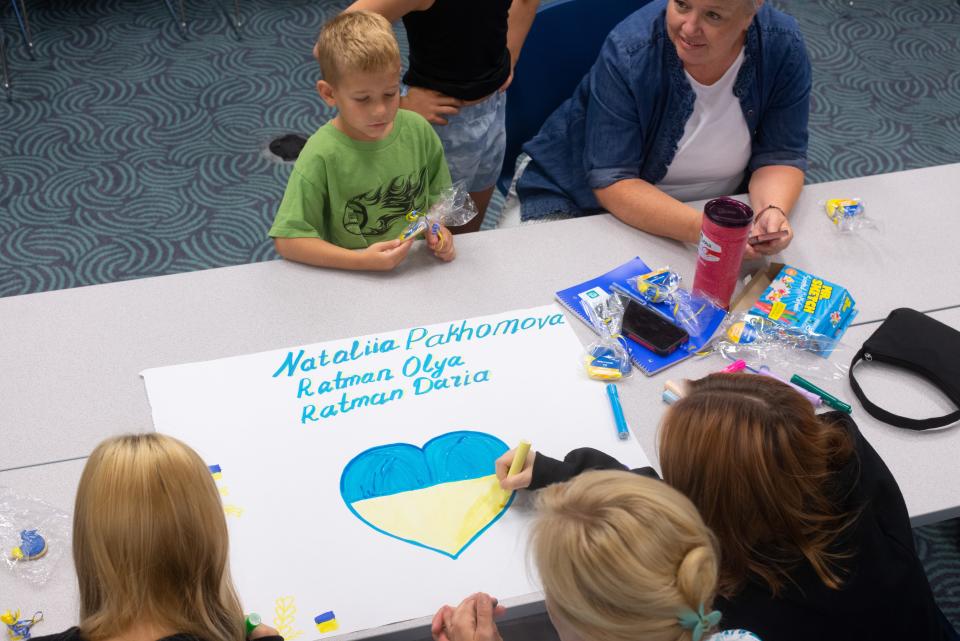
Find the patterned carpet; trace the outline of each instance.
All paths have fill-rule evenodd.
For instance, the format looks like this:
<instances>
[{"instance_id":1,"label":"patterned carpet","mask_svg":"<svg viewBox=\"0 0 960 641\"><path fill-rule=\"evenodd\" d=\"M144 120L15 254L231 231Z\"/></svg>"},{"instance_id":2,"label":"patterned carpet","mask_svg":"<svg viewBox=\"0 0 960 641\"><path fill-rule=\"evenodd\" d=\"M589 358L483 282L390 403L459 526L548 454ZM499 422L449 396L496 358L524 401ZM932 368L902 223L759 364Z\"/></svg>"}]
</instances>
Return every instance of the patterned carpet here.
<instances>
[{"instance_id":1,"label":"patterned carpet","mask_svg":"<svg viewBox=\"0 0 960 641\"><path fill-rule=\"evenodd\" d=\"M331 116L313 90L318 71L308 52L321 23L346 5L346 0L240 0L244 24L237 33L230 25L228 0L187 1L188 28L182 35L161 0L27 0L35 44L35 61L26 55L9 3L2 0L0 11L14 89L0 98L0 297L273 259L273 247L265 236L291 167L275 161L266 149L270 140L287 132L311 133ZM809 181L817 182L960 161L960 4L955 0L771 0L797 17L804 29L814 69ZM939 600L956 626L960 624L960 521L917 529L917 543Z\"/></svg>"}]
</instances>

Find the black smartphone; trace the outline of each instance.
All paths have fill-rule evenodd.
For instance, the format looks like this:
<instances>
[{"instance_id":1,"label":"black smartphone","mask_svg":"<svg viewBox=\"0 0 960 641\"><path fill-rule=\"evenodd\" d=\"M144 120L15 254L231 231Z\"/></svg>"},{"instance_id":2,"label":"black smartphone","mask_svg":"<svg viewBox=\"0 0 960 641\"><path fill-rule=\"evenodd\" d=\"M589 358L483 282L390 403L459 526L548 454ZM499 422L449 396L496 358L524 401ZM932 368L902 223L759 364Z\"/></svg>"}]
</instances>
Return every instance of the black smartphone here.
<instances>
[{"instance_id":1,"label":"black smartphone","mask_svg":"<svg viewBox=\"0 0 960 641\"><path fill-rule=\"evenodd\" d=\"M748 243L751 245L761 244L773 241L787 236L789 232L786 230L779 230L779 231L748 237Z\"/></svg>"},{"instance_id":2,"label":"black smartphone","mask_svg":"<svg viewBox=\"0 0 960 641\"><path fill-rule=\"evenodd\" d=\"M690 338L685 330L670 322L662 316L644 305L629 298L623 316L622 330L623 334L659 355L669 355Z\"/></svg>"}]
</instances>

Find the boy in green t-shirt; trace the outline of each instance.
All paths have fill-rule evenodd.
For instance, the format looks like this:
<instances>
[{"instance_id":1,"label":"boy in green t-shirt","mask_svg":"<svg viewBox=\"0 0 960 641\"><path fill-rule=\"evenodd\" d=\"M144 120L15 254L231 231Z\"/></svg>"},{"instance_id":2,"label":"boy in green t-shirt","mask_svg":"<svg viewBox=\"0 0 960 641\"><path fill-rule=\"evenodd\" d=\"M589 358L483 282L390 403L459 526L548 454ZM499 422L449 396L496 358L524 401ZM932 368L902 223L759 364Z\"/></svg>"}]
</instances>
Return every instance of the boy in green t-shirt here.
<instances>
[{"instance_id":1,"label":"boy in green t-shirt","mask_svg":"<svg viewBox=\"0 0 960 641\"><path fill-rule=\"evenodd\" d=\"M398 241L410 210L426 211L452 183L439 138L427 121L414 112L399 110L400 52L390 24L377 13L361 11L338 15L322 28L316 49L323 79L317 82L317 91L327 104L338 109L337 115L309 138L295 165L269 235L283 258L318 266L363 270L391 270L405 258L414 240ZM427 229L427 245L439 259L450 262L455 256L452 234L442 225L436 234Z\"/></svg>"}]
</instances>

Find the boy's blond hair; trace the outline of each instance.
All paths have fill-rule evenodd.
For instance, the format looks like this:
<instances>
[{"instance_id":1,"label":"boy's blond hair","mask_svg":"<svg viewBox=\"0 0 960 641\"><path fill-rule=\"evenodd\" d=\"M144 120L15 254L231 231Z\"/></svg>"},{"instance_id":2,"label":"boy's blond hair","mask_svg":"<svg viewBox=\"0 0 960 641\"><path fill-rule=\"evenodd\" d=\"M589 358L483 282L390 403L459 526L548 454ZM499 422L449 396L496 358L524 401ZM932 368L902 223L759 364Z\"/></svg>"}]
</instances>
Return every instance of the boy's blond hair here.
<instances>
[{"instance_id":1,"label":"boy's blond hair","mask_svg":"<svg viewBox=\"0 0 960 641\"><path fill-rule=\"evenodd\" d=\"M318 37L316 48L317 56L323 79L332 84L350 72L380 72L395 68L399 70L401 63L400 51L395 35L389 22L382 15L369 11L359 10L340 14L325 24Z\"/></svg>"},{"instance_id":2,"label":"boy's blond hair","mask_svg":"<svg viewBox=\"0 0 960 641\"><path fill-rule=\"evenodd\" d=\"M96 447L86 463L76 495L73 530L73 551L80 592L80 628L83 639L98 641L120 635L134 625L145 621L202 639L221 641L244 641L243 613L228 571L228 535L220 495L205 463L195 451L176 439L154 433L112 437Z\"/></svg>"},{"instance_id":3,"label":"boy's blond hair","mask_svg":"<svg viewBox=\"0 0 960 641\"><path fill-rule=\"evenodd\" d=\"M681 626L678 616L700 608L709 613L715 594L718 570L717 543L690 501L665 483L622 471L589 471L566 483L550 486L540 492L531 548L549 606L584 638L593 641L690 641L692 631Z\"/></svg>"}]
</instances>

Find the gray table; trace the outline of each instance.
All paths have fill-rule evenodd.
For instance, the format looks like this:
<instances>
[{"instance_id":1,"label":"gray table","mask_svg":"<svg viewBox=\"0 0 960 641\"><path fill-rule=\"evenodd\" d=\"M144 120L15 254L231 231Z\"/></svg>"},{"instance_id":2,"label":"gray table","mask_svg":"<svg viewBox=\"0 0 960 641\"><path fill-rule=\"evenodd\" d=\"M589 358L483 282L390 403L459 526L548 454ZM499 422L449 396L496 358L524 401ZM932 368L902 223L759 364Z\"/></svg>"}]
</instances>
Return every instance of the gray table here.
<instances>
[{"instance_id":1,"label":"gray table","mask_svg":"<svg viewBox=\"0 0 960 641\"><path fill-rule=\"evenodd\" d=\"M671 265L691 283L695 261L694 248L641 233L606 215L488 232L458 238L458 260L441 266L422 250L391 274L342 273L278 261L0 299L0 355L0 421L35 435L31 441L14 439L0 453L0 470L85 456L99 440L114 433L153 429L139 373L144 368L217 358L540 305L552 299L552 292L605 271L637 254L652 266ZM779 258L837 281L852 292L860 309L857 324L882 319L892 308L907 304L924 311L960 304L960 264L951 239L960 234L960 215L945 215L960 199L960 164L807 186L793 216L798 240ZM840 237L816 203L828 197L857 194L866 199L869 214L882 222L882 231Z\"/></svg>"},{"instance_id":2,"label":"gray table","mask_svg":"<svg viewBox=\"0 0 960 641\"><path fill-rule=\"evenodd\" d=\"M31 440L11 439L0 452L0 470L84 456L102 439L115 433L152 430L150 411L139 372L146 368L219 358L549 304L554 292L641 254L650 265L671 264L692 279L694 248L646 235L606 215L545 225L471 234L457 239L458 257L452 264L440 264L421 247L396 272L385 274L346 273L278 261L0 299L0 355L0 422L32 435Z\"/></svg>"},{"instance_id":3,"label":"gray table","mask_svg":"<svg viewBox=\"0 0 960 641\"><path fill-rule=\"evenodd\" d=\"M791 216L796 239L777 259L846 286L856 300L859 314L855 322L863 323L883 319L891 309L906 305L922 310L931 310L960 304L960 258L951 239L960 235L960 164L948 165L805 186ZM822 203L829 198L860 197L864 200L867 216L879 222L879 231L867 230L851 234L839 234L825 215Z\"/></svg>"},{"instance_id":4,"label":"gray table","mask_svg":"<svg viewBox=\"0 0 960 641\"><path fill-rule=\"evenodd\" d=\"M695 248L642 234L607 215L459 237L457 261L442 266L421 250L391 274L340 273L278 261L157 278L0 299L0 416L5 446L0 452L0 483L70 511L83 459L102 438L122 432L153 430L140 372L146 368L223 357L541 305L550 301L554 291L603 272L638 254L651 266L670 265L692 282ZM862 310L846 341L858 346L890 309L907 304L923 311L960 305L960 275L950 239L960 230L960 218L916 207L915 200L949 209L960 197L960 164L807 187L794 217L798 240L782 258L848 286ZM900 482L915 525L960 515L955 468L960 452L960 431L914 434L877 423L857 407L855 418ZM702 376L723 366L715 359L684 363L653 378L634 376L622 389L623 404L635 435L654 460L656 424L661 413L660 392L666 378ZM38 592L0 572L0 595L15 594L21 608L42 607L48 619L43 633L62 629L76 621L76 590L70 563L62 563L50 584ZM865 197L870 214L884 223L882 232L839 240L816 203L824 198L850 195ZM924 392L924 386L880 370L862 376L865 389L896 399L890 409L931 414L945 407L945 399ZM371 632L409 639L422 632L426 619L406 622ZM535 593L510 600L516 616L543 607ZM960 311L952 309L934 315L960 328ZM917 282L918 265L938 274L927 283ZM852 395L844 382L831 391L853 403ZM570 323L584 342L591 335L584 325Z\"/></svg>"},{"instance_id":5,"label":"gray table","mask_svg":"<svg viewBox=\"0 0 960 641\"><path fill-rule=\"evenodd\" d=\"M960 486L957 482L956 462L960 459L960 430L954 428L920 433L894 428L868 416L853 395L847 380L823 387L854 406L853 414L862 432L886 462L900 484L913 524L917 526L960 515ZM627 418L632 430L652 459L656 459L656 429L665 407L660 399L663 383L670 378L697 378L719 369L726 363L715 356L701 360L684 362L653 377L634 376L621 385L621 397ZM870 398L881 399L886 409L909 416L920 417L947 413L952 409L948 400L923 380L876 364L858 369L858 379ZM76 583L71 563L64 559L47 585L41 589L15 581L6 573L0 572L0 594L15 594L17 606L43 610L45 614L44 633L62 630L76 622L78 603ZM74 460L0 472L0 484L41 499L67 512L71 511L76 488L85 460ZM337 638L345 640L375 637L394 640L425 639L430 618L426 617ZM529 594L505 600L513 619L543 611L540 594ZM880 323L872 323L850 328L844 342L858 347ZM932 313L932 317L960 329L960 307ZM586 327L573 324L581 339L588 339ZM566 454L562 452L547 452L553 455Z\"/></svg>"}]
</instances>

